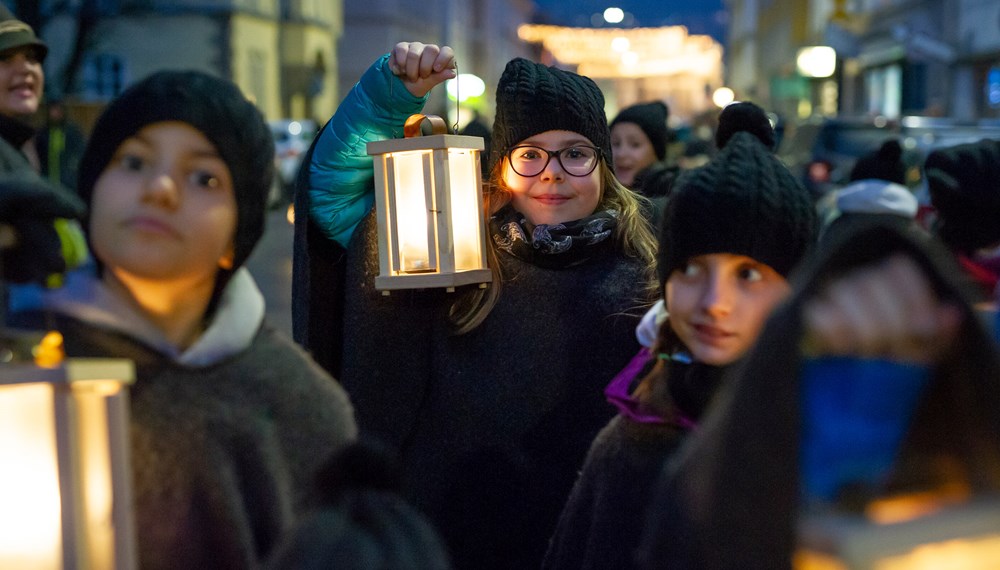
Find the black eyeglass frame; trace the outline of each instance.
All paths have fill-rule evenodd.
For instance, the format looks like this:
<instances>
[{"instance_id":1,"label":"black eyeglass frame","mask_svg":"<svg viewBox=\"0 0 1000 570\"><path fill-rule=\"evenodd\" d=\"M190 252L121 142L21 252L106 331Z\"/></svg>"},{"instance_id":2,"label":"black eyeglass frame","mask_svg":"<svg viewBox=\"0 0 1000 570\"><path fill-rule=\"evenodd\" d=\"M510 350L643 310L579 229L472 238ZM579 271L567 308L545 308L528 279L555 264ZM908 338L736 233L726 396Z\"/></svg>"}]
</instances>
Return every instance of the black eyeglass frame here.
<instances>
[{"instance_id":1,"label":"black eyeglass frame","mask_svg":"<svg viewBox=\"0 0 1000 570\"><path fill-rule=\"evenodd\" d=\"M529 145L525 144L512 147L505 153L505 155L513 171L520 176L528 178L540 175L548 165L553 157L555 157L561 168L567 175L575 177L582 177L589 176L597 167L603 158L603 153L600 148L590 145L575 144L555 151L550 150L534 145ZM590 170L583 174L574 174L569 171L562 162L561 157L561 153L567 150L576 148L586 148L595 151L595 160ZM521 148L527 148L536 149L547 154L546 161L536 173L531 175L526 175L519 172L515 166L512 157L512 153Z\"/></svg>"}]
</instances>

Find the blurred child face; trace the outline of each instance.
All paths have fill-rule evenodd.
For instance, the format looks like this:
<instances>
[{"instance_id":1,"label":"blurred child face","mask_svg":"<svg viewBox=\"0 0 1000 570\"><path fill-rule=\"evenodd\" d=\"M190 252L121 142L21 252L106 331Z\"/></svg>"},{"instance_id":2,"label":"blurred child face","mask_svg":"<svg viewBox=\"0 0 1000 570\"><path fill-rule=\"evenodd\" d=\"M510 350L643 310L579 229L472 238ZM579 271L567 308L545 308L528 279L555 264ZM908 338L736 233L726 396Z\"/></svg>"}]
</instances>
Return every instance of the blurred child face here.
<instances>
[{"instance_id":1,"label":"blurred child face","mask_svg":"<svg viewBox=\"0 0 1000 570\"><path fill-rule=\"evenodd\" d=\"M787 280L769 266L746 256L722 253L692 257L685 267L674 271L667 280L665 291L670 326L697 361L716 366L727 365L742 357L754 343L771 311L790 291Z\"/></svg>"},{"instance_id":2,"label":"blurred child face","mask_svg":"<svg viewBox=\"0 0 1000 570\"><path fill-rule=\"evenodd\" d=\"M37 111L44 87L44 77L41 63L36 48L29 45L0 51L0 113L12 116L20 116L31 115Z\"/></svg>"},{"instance_id":3,"label":"blurred child face","mask_svg":"<svg viewBox=\"0 0 1000 570\"><path fill-rule=\"evenodd\" d=\"M180 122L162 122L148 125L122 143L95 183L91 207L90 234L95 254L105 266L105 279L111 273L122 282L129 283L141 280L162 282L173 281L186 286L213 284L219 266L232 265L233 241L237 220L237 211L231 175L227 166L208 139L189 124Z\"/></svg>"},{"instance_id":4,"label":"blurred child face","mask_svg":"<svg viewBox=\"0 0 1000 570\"><path fill-rule=\"evenodd\" d=\"M514 209L523 214L531 225L566 223L581 219L594 213L601 199L600 156L596 158L598 165L585 176L575 176L568 173L556 157L550 157L546 166L535 176L522 176L513 169L508 155L503 168L503 181L512 194L511 202ZM550 151L559 151L580 145L594 147L593 143L582 135L569 131L553 130L535 135L519 143L513 152L518 153L527 145ZM579 155L568 150L563 156L564 164ZM527 156L540 156L543 163L546 157L539 152Z\"/></svg>"},{"instance_id":5,"label":"blurred child face","mask_svg":"<svg viewBox=\"0 0 1000 570\"><path fill-rule=\"evenodd\" d=\"M616 178L624 185L631 188L637 174L657 160L654 148L651 142L644 132L637 124L629 122L618 122L611 130L611 140Z\"/></svg>"}]
</instances>

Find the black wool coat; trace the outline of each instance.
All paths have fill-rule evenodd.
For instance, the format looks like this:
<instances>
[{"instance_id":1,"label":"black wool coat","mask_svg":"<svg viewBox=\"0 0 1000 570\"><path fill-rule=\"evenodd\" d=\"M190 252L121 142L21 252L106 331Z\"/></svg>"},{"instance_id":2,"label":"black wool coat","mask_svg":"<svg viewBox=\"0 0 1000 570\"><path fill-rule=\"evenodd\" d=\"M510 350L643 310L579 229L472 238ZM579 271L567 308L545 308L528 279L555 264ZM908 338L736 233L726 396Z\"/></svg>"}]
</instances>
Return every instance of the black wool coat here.
<instances>
[{"instance_id":1,"label":"black wool coat","mask_svg":"<svg viewBox=\"0 0 1000 570\"><path fill-rule=\"evenodd\" d=\"M562 512L543 564L543 570L574 570L629 569L637 567L637 552L646 518L662 468L691 432L690 424L676 420L681 417L693 422L699 421L727 376L736 370L736 364L719 367L696 363L689 364L673 362L653 368L654 377L640 376L668 389L652 391L660 401L655 408L673 410L674 416L662 423L641 423L621 414L612 419L596 437L589 451L581 473ZM681 410L681 402L689 408Z\"/></svg>"},{"instance_id":2,"label":"black wool coat","mask_svg":"<svg viewBox=\"0 0 1000 570\"><path fill-rule=\"evenodd\" d=\"M646 512L665 460L675 451L688 431L674 425L638 424L620 415L614 418L598 435L588 453L584 467L563 510L543 564L545 570L584 570L627 569L636 567L635 552L640 540Z\"/></svg>"},{"instance_id":3,"label":"black wool coat","mask_svg":"<svg viewBox=\"0 0 1000 570\"><path fill-rule=\"evenodd\" d=\"M541 268L500 251L499 257L505 276L498 303L482 324L465 335L453 335L447 313L457 294L442 290L396 291L385 297L373 287L378 266L374 216L370 214L357 230L348 251L342 379L354 403L360 428L397 447L402 453L408 498L429 516L449 546L456 568L537 568L591 440L613 414L603 397L603 388L638 349L634 326L649 303L643 263L610 246L584 263L559 269Z\"/></svg>"},{"instance_id":4,"label":"black wool coat","mask_svg":"<svg viewBox=\"0 0 1000 570\"><path fill-rule=\"evenodd\" d=\"M20 174L40 178L40 176L20 148L35 135L35 130L25 123L7 116L0 114L0 173L7 174Z\"/></svg>"}]
</instances>

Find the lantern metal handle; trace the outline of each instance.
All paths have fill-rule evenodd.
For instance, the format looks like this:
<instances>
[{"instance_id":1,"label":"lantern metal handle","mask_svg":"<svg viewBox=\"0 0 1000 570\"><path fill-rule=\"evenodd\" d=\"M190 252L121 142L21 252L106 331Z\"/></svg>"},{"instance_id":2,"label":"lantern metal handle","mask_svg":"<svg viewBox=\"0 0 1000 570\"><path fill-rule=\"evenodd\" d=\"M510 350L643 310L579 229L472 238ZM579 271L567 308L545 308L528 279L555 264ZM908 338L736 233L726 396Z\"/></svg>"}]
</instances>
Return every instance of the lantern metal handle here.
<instances>
[{"instance_id":1,"label":"lantern metal handle","mask_svg":"<svg viewBox=\"0 0 1000 570\"><path fill-rule=\"evenodd\" d=\"M434 115L426 115L417 113L408 117L404 124L404 137L409 138L421 136L421 126L426 121L431 125L432 135L448 134L448 128L446 123L440 116Z\"/></svg>"}]
</instances>

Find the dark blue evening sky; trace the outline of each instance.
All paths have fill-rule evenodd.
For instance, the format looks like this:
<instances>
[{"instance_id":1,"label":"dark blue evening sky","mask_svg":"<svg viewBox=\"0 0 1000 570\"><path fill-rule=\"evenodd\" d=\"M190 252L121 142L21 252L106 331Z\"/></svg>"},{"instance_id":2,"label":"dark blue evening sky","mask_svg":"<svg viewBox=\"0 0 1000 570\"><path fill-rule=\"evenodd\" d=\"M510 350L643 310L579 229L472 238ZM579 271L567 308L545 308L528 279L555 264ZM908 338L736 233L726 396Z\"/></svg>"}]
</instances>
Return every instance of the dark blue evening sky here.
<instances>
[{"instance_id":1,"label":"dark blue evening sky","mask_svg":"<svg viewBox=\"0 0 1000 570\"><path fill-rule=\"evenodd\" d=\"M590 27L592 14L601 14L608 7L615 6L634 16L632 26L653 27L672 25L686 25L690 33L711 35L721 42L725 39L725 12L722 0L534 0L546 21L555 24L586 27Z\"/></svg>"}]
</instances>

